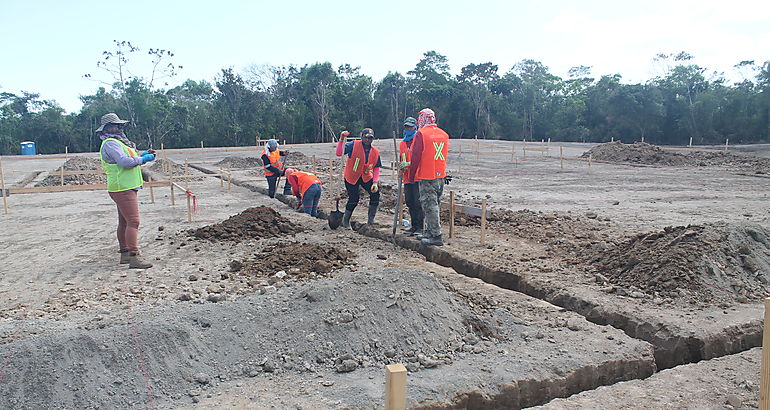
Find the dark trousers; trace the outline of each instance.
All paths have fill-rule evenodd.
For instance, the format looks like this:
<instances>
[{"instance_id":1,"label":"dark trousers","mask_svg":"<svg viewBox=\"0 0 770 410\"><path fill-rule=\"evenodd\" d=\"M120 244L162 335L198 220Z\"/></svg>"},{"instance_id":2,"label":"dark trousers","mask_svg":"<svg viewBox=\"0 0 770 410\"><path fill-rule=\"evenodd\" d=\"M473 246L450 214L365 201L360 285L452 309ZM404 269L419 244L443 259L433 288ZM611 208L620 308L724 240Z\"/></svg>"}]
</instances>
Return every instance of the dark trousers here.
<instances>
[{"instance_id":1,"label":"dark trousers","mask_svg":"<svg viewBox=\"0 0 770 410\"><path fill-rule=\"evenodd\" d=\"M274 175L272 176L266 176L266 177L268 184L268 195L270 198L274 198L276 190L278 175Z\"/></svg>"},{"instance_id":2,"label":"dark trousers","mask_svg":"<svg viewBox=\"0 0 770 410\"><path fill-rule=\"evenodd\" d=\"M359 186L363 188L369 195L369 208L378 206L380 201L380 192L371 193L371 188L373 183L373 179L367 182L363 182L362 178L359 178L356 184L351 184L345 179L345 185L348 196L348 200L345 209L352 212L356 207L360 200L359 191Z\"/></svg>"},{"instance_id":3,"label":"dark trousers","mask_svg":"<svg viewBox=\"0 0 770 410\"><path fill-rule=\"evenodd\" d=\"M423 229L424 214L419 199L419 184L415 182L413 183L404 184L404 190L405 200L410 216L412 226L419 229Z\"/></svg>"}]
</instances>

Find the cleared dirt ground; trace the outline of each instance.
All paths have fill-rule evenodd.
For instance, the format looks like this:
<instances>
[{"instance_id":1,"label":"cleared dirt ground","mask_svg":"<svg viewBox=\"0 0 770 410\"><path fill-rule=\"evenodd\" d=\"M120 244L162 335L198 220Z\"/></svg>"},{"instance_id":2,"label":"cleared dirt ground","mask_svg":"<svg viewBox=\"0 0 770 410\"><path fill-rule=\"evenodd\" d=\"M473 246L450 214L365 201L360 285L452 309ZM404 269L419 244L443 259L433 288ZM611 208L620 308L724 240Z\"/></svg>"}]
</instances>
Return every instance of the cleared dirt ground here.
<instances>
[{"instance_id":1,"label":"cleared dirt ground","mask_svg":"<svg viewBox=\"0 0 770 410\"><path fill-rule=\"evenodd\" d=\"M117 264L114 205L104 191L16 194L8 197L9 215L0 215L0 408L377 408L383 406L384 364L405 363L409 371L408 406L430 408L515 408L541 405L545 408L756 408L758 397L763 298L770 295L770 228L767 195L770 182L760 167L748 168L733 162L672 166L653 161L631 162L581 156L596 146L576 143L559 146L523 143L453 140L448 165L454 178L445 188L445 200L452 189L461 204L477 207L487 198L489 229L482 244L478 216L456 216L456 238L448 238L448 222L442 221L446 247L427 248L399 232L393 245L390 237L396 181L390 170L383 170L383 196L378 228L354 223L358 231L330 230L324 220L294 212L291 198L267 199L265 182L251 163L257 151L169 150L166 154L178 176L187 160L193 175L230 170L233 185L212 177L191 179L189 188L199 197L192 224L187 222L187 204L177 189L176 205L170 206L170 188L154 188L154 204L145 188L140 194L140 247L156 266L146 270L129 270ZM342 183L322 173L339 173L340 161L329 164L330 144L287 146L294 156L290 166L319 173L324 184L323 215L332 209L332 197L345 191ZM67 159L40 156L30 159L2 157L7 186L56 185L56 173ZM767 159L770 146L733 147L731 152ZM393 141L377 140L385 165L393 156ZM153 179L164 180L163 167L146 167ZM366 205L358 206L353 221L365 221Z\"/></svg>"}]
</instances>

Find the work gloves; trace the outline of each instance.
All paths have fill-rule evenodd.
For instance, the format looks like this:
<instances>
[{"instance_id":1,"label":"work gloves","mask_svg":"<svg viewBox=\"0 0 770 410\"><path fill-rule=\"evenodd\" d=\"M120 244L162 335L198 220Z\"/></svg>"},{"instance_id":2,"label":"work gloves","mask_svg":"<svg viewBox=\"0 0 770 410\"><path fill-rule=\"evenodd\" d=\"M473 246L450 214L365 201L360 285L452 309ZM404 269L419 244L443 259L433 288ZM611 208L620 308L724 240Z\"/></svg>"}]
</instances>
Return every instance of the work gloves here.
<instances>
[{"instance_id":1,"label":"work gloves","mask_svg":"<svg viewBox=\"0 0 770 410\"><path fill-rule=\"evenodd\" d=\"M374 182L371 187L370 191L371 193L375 193L378 192L379 188L379 184L378 182Z\"/></svg>"},{"instance_id":2,"label":"work gloves","mask_svg":"<svg viewBox=\"0 0 770 410\"><path fill-rule=\"evenodd\" d=\"M403 169L404 168L408 167L411 163L406 161L401 161L399 164L399 168Z\"/></svg>"},{"instance_id":3,"label":"work gloves","mask_svg":"<svg viewBox=\"0 0 770 410\"><path fill-rule=\"evenodd\" d=\"M155 155L150 153L145 153L141 155L142 160L142 164L149 162L155 159Z\"/></svg>"}]
</instances>

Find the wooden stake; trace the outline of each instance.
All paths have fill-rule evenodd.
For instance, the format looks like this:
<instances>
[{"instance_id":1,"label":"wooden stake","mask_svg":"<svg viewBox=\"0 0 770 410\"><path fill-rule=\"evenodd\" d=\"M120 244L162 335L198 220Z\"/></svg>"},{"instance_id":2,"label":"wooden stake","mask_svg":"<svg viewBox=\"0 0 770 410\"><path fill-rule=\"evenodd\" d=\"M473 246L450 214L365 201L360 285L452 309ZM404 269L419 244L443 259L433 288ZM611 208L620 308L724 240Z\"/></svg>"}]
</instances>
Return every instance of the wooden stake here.
<instances>
[{"instance_id":1,"label":"wooden stake","mask_svg":"<svg viewBox=\"0 0 770 410\"><path fill-rule=\"evenodd\" d=\"M589 154L588 164L589 172L591 171L592 163L592 154Z\"/></svg>"},{"instance_id":2,"label":"wooden stake","mask_svg":"<svg viewBox=\"0 0 770 410\"><path fill-rule=\"evenodd\" d=\"M187 205L188 223L191 223L192 221L192 216L191 199L191 195L188 190L187 194L186 192Z\"/></svg>"},{"instance_id":3,"label":"wooden stake","mask_svg":"<svg viewBox=\"0 0 770 410\"><path fill-rule=\"evenodd\" d=\"M154 189L152 185L149 186L150 190L150 194L151 202L153 205L155 202Z\"/></svg>"},{"instance_id":4,"label":"wooden stake","mask_svg":"<svg viewBox=\"0 0 770 410\"><path fill-rule=\"evenodd\" d=\"M764 327L762 343L762 352L761 371L760 375L761 381L759 404L759 410L770 410L770 298L765 298Z\"/></svg>"},{"instance_id":5,"label":"wooden stake","mask_svg":"<svg viewBox=\"0 0 770 410\"><path fill-rule=\"evenodd\" d=\"M728 151L729 139L726 139L724 151L726 152Z\"/></svg>"},{"instance_id":6,"label":"wooden stake","mask_svg":"<svg viewBox=\"0 0 770 410\"><path fill-rule=\"evenodd\" d=\"M0 191L2 196L3 202L3 204L4 214L8 215L8 210L6 193L2 163L2 157L0 157Z\"/></svg>"},{"instance_id":7,"label":"wooden stake","mask_svg":"<svg viewBox=\"0 0 770 410\"><path fill-rule=\"evenodd\" d=\"M61 171L60 178L61 186L64 186L64 162L61 167ZM66 164L66 159L65 162Z\"/></svg>"},{"instance_id":8,"label":"wooden stake","mask_svg":"<svg viewBox=\"0 0 770 410\"><path fill-rule=\"evenodd\" d=\"M68 146L65 146L65 155L68 155Z\"/></svg>"},{"instance_id":9,"label":"wooden stake","mask_svg":"<svg viewBox=\"0 0 770 410\"><path fill-rule=\"evenodd\" d=\"M317 175L318 171L317 172L317 167L316 156L314 155L312 155L311 159L312 163L312 167L313 173Z\"/></svg>"},{"instance_id":10,"label":"wooden stake","mask_svg":"<svg viewBox=\"0 0 770 410\"><path fill-rule=\"evenodd\" d=\"M224 188L224 175L221 167L219 168L220 180L220 187Z\"/></svg>"},{"instance_id":11,"label":"wooden stake","mask_svg":"<svg viewBox=\"0 0 770 410\"><path fill-rule=\"evenodd\" d=\"M171 192L171 205L174 206L175 204L174 192L173 175L173 168L169 166L169 179L171 182L170 186Z\"/></svg>"},{"instance_id":12,"label":"wooden stake","mask_svg":"<svg viewBox=\"0 0 770 410\"><path fill-rule=\"evenodd\" d=\"M454 238L454 230L455 208L455 198L454 191L450 191L449 215L449 238L452 239Z\"/></svg>"},{"instance_id":13,"label":"wooden stake","mask_svg":"<svg viewBox=\"0 0 770 410\"><path fill-rule=\"evenodd\" d=\"M386 365L386 386L385 409L388 410L402 410L406 409L406 393L407 371L404 365L400 364Z\"/></svg>"},{"instance_id":14,"label":"wooden stake","mask_svg":"<svg viewBox=\"0 0 770 410\"><path fill-rule=\"evenodd\" d=\"M486 225L487 200L483 198L482 202L481 219L481 228L480 243L483 244L485 243Z\"/></svg>"},{"instance_id":15,"label":"wooden stake","mask_svg":"<svg viewBox=\"0 0 770 410\"><path fill-rule=\"evenodd\" d=\"M227 169L228 179L228 183L227 187L228 193L231 189L231 184L232 176L229 168Z\"/></svg>"},{"instance_id":16,"label":"wooden stake","mask_svg":"<svg viewBox=\"0 0 770 410\"><path fill-rule=\"evenodd\" d=\"M611 137L611 142L615 143L614 142L614 137L615 136Z\"/></svg>"},{"instance_id":17,"label":"wooden stake","mask_svg":"<svg viewBox=\"0 0 770 410\"><path fill-rule=\"evenodd\" d=\"M563 164L563 146L560 145L560 167L562 170L564 169Z\"/></svg>"},{"instance_id":18,"label":"wooden stake","mask_svg":"<svg viewBox=\"0 0 770 410\"><path fill-rule=\"evenodd\" d=\"M200 142L201 149L205 148L204 147L204 143L205 142L201 141Z\"/></svg>"},{"instance_id":19,"label":"wooden stake","mask_svg":"<svg viewBox=\"0 0 770 410\"><path fill-rule=\"evenodd\" d=\"M691 148L692 148L692 142L693 138L691 136L689 139L689 143L688 147Z\"/></svg>"}]
</instances>

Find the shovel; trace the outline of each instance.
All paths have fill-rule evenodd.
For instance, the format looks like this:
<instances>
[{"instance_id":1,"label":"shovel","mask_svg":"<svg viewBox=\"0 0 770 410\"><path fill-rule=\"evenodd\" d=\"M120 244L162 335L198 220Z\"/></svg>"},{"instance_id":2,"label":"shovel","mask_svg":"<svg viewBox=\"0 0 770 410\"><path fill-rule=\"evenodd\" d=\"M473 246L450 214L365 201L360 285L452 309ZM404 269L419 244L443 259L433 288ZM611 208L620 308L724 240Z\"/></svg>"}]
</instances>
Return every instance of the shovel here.
<instances>
[{"instance_id":1,"label":"shovel","mask_svg":"<svg viewBox=\"0 0 770 410\"><path fill-rule=\"evenodd\" d=\"M343 213L339 209L339 204L340 198L336 196L336 210L331 212L328 217L328 224L331 229L335 229L340 226L343 218Z\"/></svg>"}]
</instances>

